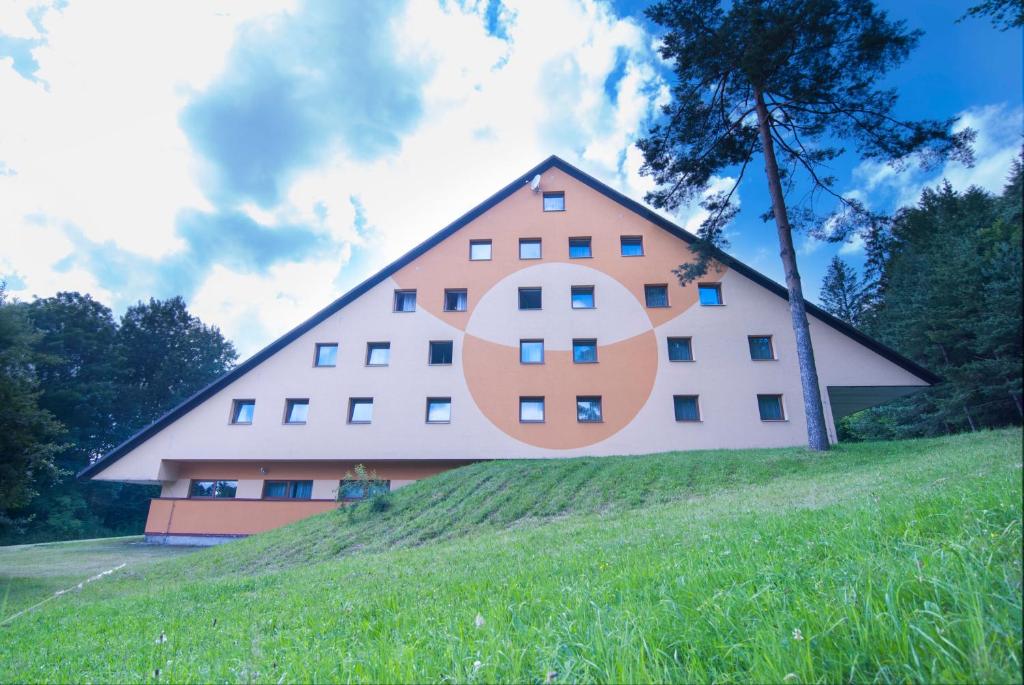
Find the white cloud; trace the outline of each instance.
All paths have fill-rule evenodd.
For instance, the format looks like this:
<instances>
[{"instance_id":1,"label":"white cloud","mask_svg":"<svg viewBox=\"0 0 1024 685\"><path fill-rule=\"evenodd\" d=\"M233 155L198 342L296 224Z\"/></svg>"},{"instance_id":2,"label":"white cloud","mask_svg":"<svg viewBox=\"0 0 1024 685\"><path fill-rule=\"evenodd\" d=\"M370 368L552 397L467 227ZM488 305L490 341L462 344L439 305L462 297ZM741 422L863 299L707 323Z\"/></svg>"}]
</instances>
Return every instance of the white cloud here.
<instances>
[{"instance_id":1,"label":"white cloud","mask_svg":"<svg viewBox=\"0 0 1024 685\"><path fill-rule=\"evenodd\" d=\"M860 164L854 171L854 181L859 187L854 192L873 207L884 210L916 204L924 188L935 186L946 179L959 191L974 185L993 193L1000 193L1007 180L1013 160L1021 151L1021 132L1024 128L1024 108L1000 103L971 108L960 113L956 131L968 127L978 132L974 147L976 160L972 168L955 161L946 162L940 169L926 173L915 167L897 170L886 164L868 161Z\"/></svg>"},{"instance_id":2,"label":"white cloud","mask_svg":"<svg viewBox=\"0 0 1024 685\"><path fill-rule=\"evenodd\" d=\"M294 176L277 206L245 204L238 208L262 225L301 224L330 235L343 251L312 262L281 262L261 274L242 273L217 264L190 298L190 307L206 321L220 325L247 355L338 296L338 283L350 285L409 249L551 153L558 154L640 200L652 185L638 174L641 158L633 145L656 108L669 97L651 39L636 21L615 16L605 3L591 0L507 0L501 37L487 33L485 4L410 2L391 27L401 51L396 57L429 71L421 91L422 117L395 152L362 163L340 153ZM20 6L13 14L20 32L47 41L35 51L41 83L25 79L0 59L0 101L18 105L0 108L0 161L15 173L0 177L0 231L20 238L18 249L0 248L0 274L13 273L26 285L15 295L48 295L59 289L83 288L109 302L113 299L89 273L56 268L74 249L59 228L71 225L85 239L158 260L183 247L175 228L178 213L187 209L214 210L193 149L178 123L182 107L219 77L242 21L269 21L282 12L297 11L292 2L220 1L149 3L122 0L112 3L75 2L44 15L40 37ZM615 99L606 98L605 81L617 66L622 68ZM700 209L684 209L680 220L694 231L703 218ZM371 232L358 230L354 198L362 207ZM117 293L117 299L148 297L141 292ZM353 247L362 247L358 259L348 260Z\"/></svg>"}]
</instances>

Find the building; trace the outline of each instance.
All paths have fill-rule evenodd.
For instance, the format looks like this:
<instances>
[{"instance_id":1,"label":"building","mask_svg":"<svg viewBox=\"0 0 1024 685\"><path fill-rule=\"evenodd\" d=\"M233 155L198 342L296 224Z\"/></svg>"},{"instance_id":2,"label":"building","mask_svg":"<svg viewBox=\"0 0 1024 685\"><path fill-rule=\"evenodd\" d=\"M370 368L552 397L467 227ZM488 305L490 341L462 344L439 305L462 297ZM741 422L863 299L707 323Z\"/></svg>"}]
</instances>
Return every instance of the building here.
<instances>
[{"instance_id":1,"label":"building","mask_svg":"<svg viewBox=\"0 0 1024 685\"><path fill-rule=\"evenodd\" d=\"M374 471L391 489L474 460L654 453L673 450L789 446L807 441L800 382L785 288L724 254L703 281L681 288L671 270L691 258L691 234L556 157L550 158L82 471L80 478L162 484L161 496L153 499L145 531L149 540L194 543L259 532L337 506L336 500L366 495L359 486L342 482L358 463ZM918 390L938 381L933 374L808 303L810 323L831 440L836 418Z\"/></svg>"}]
</instances>

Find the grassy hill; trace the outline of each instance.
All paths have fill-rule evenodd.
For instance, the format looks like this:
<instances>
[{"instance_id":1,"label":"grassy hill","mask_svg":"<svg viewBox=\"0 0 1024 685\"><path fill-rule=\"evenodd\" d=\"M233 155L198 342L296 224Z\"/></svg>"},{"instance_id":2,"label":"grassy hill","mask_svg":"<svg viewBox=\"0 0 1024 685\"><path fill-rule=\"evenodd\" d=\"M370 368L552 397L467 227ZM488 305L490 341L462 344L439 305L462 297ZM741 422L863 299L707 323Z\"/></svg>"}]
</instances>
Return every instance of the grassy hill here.
<instances>
[{"instance_id":1,"label":"grassy hill","mask_svg":"<svg viewBox=\"0 0 1024 685\"><path fill-rule=\"evenodd\" d=\"M1021 682L1021 432L1013 430L931 440L845 445L822 457L799 449L664 454L646 457L476 464L410 486L396 493L388 511L330 512L270 533L173 559L137 563L12 621L0 634L0 681L479 681L836 681L840 680ZM18 557L0 554L0 566Z\"/></svg>"}]
</instances>

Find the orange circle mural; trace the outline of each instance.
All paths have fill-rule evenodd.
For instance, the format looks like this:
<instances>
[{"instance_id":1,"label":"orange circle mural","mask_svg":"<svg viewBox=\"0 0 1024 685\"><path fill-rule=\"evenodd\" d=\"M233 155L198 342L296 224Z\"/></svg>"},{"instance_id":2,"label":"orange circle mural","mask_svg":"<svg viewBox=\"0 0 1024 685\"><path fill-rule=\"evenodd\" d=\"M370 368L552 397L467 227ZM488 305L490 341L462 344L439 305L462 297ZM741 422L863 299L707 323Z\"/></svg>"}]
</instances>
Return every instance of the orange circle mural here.
<instances>
[{"instance_id":1,"label":"orange circle mural","mask_svg":"<svg viewBox=\"0 0 1024 685\"><path fill-rule=\"evenodd\" d=\"M626 287L603 272L586 267L561 263L551 263L521 269L501 280L482 296L467 324L463 340L462 361L464 376L476 405L495 426L513 438L538 447L554 449L580 448L604 440L627 426L645 404L653 388L658 364L657 340L651 322L643 307ZM519 397L545 397L545 419L543 423L520 423L519 418ZM602 397L602 422L577 422L576 396L596 396ZM518 288L542 285L543 291L542 309L535 311L518 310ZM519 340L544 340L544 359L542 364L520 364ZM595 309L578 310L571 307L570 292L574 285L595 286ZM597 340L597 361L593 363L573 363L572 341L576 339ZM602 308L615 312L615 317L601 316Z\"/></svg>"}]
</instances>

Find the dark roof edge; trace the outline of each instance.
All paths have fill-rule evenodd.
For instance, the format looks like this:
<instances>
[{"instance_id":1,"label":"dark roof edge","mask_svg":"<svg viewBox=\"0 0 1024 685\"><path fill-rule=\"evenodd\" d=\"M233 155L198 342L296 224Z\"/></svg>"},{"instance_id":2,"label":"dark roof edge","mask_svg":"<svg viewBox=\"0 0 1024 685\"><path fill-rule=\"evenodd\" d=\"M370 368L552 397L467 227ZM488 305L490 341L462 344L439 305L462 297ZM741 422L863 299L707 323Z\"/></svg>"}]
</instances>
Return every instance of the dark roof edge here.
<instances>
[{"instance_id":1,"label":"dark roof edge","mask_svg":"<svg viewBox=\"0 0 1024 685\"><path fill-rule=\"evenodd\" d=\"M677 225L556 156L552 155L441 230L346 293L181 403L77 473L77 479L86 479L105 469L208 398L365 293L525 185L535 175L554 167L627 208L688 243L693 243L697 238ZM807 312L930 384L939 383L940 377L805 300ZM786 288L720 250L715 250L716 259L783 298L789 299Z\"/></svg>"}]
</instances>

